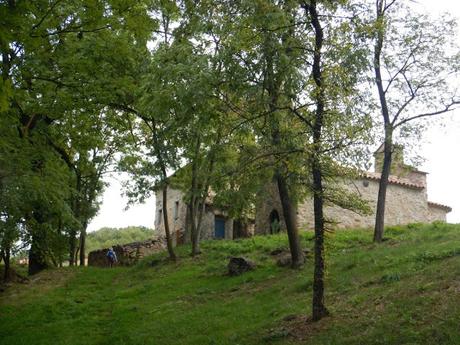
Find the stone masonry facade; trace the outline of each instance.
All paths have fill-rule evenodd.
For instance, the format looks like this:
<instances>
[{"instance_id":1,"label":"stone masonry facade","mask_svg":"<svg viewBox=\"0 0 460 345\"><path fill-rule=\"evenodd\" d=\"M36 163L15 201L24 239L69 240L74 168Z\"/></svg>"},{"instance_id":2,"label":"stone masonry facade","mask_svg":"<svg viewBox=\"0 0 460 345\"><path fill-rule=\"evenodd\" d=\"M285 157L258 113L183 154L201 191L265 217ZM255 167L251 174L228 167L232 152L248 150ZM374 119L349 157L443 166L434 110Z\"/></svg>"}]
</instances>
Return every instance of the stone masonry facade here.
<instances>
[{"instance_id":1,"label":"stone masonry facade","mask_svg":"<svg viewBox=\"0 0 460 345\"><path fill-rule=\"evenodd\" d=\"M451 211L451 207L427 201L427 192L426 173L405 165L402 149L398 148L391 170L399 175L390 175L387 191L385 215L385 224L389 226L420 222L427 223L435 221L446 221L446 214ZM376 172L362 172L359 178L354 179L342 180L341 186L352 192L358 193L363 200L367 201L372 213L365 215L333 205L326 205L324 210L325 218L334 223L334 228L370 228L374 227L376 205L380 178L380 174ZM275 183L267 183L265 190L260 194L256 205L255 224L244 230L245 236L256 234L267 234L285 229L285 223L278 191ZM213 207L212 201L208 199L203 221L201 239L209 239L217 237L228 239L239 238L237 228L239 223L227 215L225 211ZM180 190L168 188L168 195L167 206L170 226L174 244L190 242L190 235L187 231L187 209L183 194ZM312 198L307 198L297 206L297 222L300 230L308 230L314 227L313 205ZM156 192L156 205L155 228L160 236L164 236L162 194L160 190ZM382 146L375 154L375 164L376 170L380 170L383 153ZM224 226L226 231L221 232Z\"/></svg>"},{"instance_id":2,"label":"stone masonry facade","mask_svg":"<svg viewBox=\"0 0 460 345\"><path fill-rule=\"evenodd\" d=\"M386 198L385 219L385 225L389 226L413 223L429 223L435 221L446 221L446 214L451 211L451 207L428 201L427 196L426 173L404 165L402 152L399 152L392 170L398 172L400 176L390 175ZM367 201L373 212L367 215L363 215L337 206L329 205L325 206L324 213L326 220L333 222L335 228L370 228L374 226L378 191L379 189L380 173L374 172L363 172L359 178L351 180L344 180L341 184L347 190L358 193L363 200ZM267 188L268 192L260 201L256 209L256 234L269 234L271 230L272 213L276 211L279 216L281 229L285 229L282 207L276 185L272 183ZM313 202L312 198L308 198L297 206L297 223L300 230L313 229L314 223ZM382 166L379 161L382 152L380 148L375 155L375 164L377 170Z\"/></svg>"},{"instance_id":3,"label":"stone masonry facade","mask_svg":"<svg viewBox=\"0 0 460 345\"><path fill-rule=\"evenodd\" d=\"M168 188L167 201L167 205L169 224L174 245L190 242L190 236L187 224L187 206L184 200L184 193L178 189ZM221 220L224 224L224 234L223 238L228 239L234 239L233 229L234 219L230 218L225 211L214 207L209 201L205 207L205 212L203 216L202 222L201 239L203 240L215 238L215 229L216 219ZM164 209L161 189L156 194L156 204L155 229L159 235L165 236L165 232L163 214Z\"/></svg>"}]
</instances>

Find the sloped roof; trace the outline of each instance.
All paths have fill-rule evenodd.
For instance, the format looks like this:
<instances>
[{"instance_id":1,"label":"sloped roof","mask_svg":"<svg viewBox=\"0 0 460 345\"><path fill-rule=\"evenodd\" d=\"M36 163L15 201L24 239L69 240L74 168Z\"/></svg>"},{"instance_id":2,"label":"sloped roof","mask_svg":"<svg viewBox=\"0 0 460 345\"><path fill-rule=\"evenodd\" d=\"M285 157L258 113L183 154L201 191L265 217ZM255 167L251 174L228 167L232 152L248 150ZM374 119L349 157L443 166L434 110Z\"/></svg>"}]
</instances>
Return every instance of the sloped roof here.
<instances>
[{"instance_id":1,"label":"sloped roof","mask_svg":"<svg viewBox=\"0 0 460 345\"><path fill-rule=\"evenodd\" d=\"M433 202L428 201L428 206L431 207L439 208L445 210L447 212L451 212L452 210L452 208L446 205L441 204Z\"/></svg>"},{"instance_id":2,"label":"sloped roof","mask_svg":"<svg viewBox=\"0 0 460 345\"><path fill-rule=\"evenodd\" d=\"M418 189L423 189L427 186L421 183L416 183L408 179L400 177L394 175L390 175L389 178L389 184L399 185L404 187ZM363 172L359 175L364 178L372 180L380 181L381 175L380 173L372 172Z\"/></svg>"}]
</instances>

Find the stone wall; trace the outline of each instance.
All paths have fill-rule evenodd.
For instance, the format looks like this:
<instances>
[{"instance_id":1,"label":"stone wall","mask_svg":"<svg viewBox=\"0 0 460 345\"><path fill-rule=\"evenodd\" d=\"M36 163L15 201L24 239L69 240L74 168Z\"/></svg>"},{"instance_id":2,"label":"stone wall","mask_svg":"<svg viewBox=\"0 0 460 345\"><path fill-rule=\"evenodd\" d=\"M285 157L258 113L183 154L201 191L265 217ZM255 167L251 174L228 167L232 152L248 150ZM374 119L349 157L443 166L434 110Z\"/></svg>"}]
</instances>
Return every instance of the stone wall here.
<instances>
[{"instance_id":1,"label":"stone wall","mask_svg":"<svg viewBox=\"0 0 460 345\"><path fill-rule=\"evenodd\" d=\"M115 245L112 247L116 254L118 261L118 265L125 266L129 266L134 264L144 257L164 250L165 248L165 242L164 237L150 240L120 245ZM108 248L103 248L105 249L96 250L89 253L88 262L88 266L108 267L108 261L106 254L107 254Z\"/></svg>"},{"instance_id":2,"label":"stone wall","mask_svg":"<svg viewBox=\"0 0 460 345\"><path fill-rule=\"evenodd\" d=\"M167 202L168 216L170 226L170 230L173 238L174 245L185 243L190 243L190 235L187 226L187 212L188 212L186 204L183 200L185 194L181 191L176 189L168 188L168 198ZM206 205L205 212L202 220L201 239L205 240L214 238L215 228L215 217L217 216L225 219L225 239L233 239L233 219L229 218L227 213L210 205ZM156 194L156 205L155 228L160 236L165 236L163 213L162 192L158 191Z\"/></svg>"},{"instance_id":3,"label":"stone wall","mask_svg":"<svg viewBox=\"0 0 460 345\"><path fill-rule=\"evenodd\" d=\"M170 230L174 245L184 243L187 239L185 234L186 224L187 207L183 199L184 194L179 190L168 188L167 199L167 207ZM163 202L162 191L160 190L156 192L156 204L155 225L155 229L160 236L165 236L165 232L163 214Z\"/></svg>"},{"instance_id":4,"label":"stone wall","mask_svg":"<svg viewBox=\"0 0 460 345\"><path fill-rule=\"evenodd\" d=\"M405 177L407 177L411 182L422 185L426 187L427 184L426 179L427 173L421 171L415 170L411 170L413 171L409 171Z\"/></svg>"},{"instance_id":5,"label":"stone wall","mask_svg":"<svg viewBox=\"0 0 460 345\"><path fill-rule=\"evenodd\" d=\"M385 214L385 225L394 225L428 221L427 216L427 207L426 190L418 188L410 188L395 184L389 184L387 190ZM352 183L348 183L347 188L360 194L362 199L366 200L373 211L370 215L362 215L352 211L341 208L337 206L326 206L324 212L326 219L336 223L335 227L340 228L369 228L374 226L376 205L379 186L379 181L375 180L359 179ZM299 228L304 229L312 229L314 224L312 199L307 199L299 206L298 213L298 220Z\"/></svg>"},{"instance_id":6,"label":"stone wall","mask_svg":"<svg viewBox=\"0 0 460 345\"><path fill-rule=\"evenodd\" d=\"M215 235L215 218L218 217L225 219L225 239L233 239L233 219L229 218L226 212L208 205L207 205L203 216L201 228L201 237L200 235L201 240L206 240L213 239ZM190 236L187 231L186 239L186 243L190 243Z\"/></svg>"},{"instance_id":7,"label":"stone wall","mask_svg":"<svg viewBox=\"0 0 460 345\"><path fill-rule=\"evenodd\" d=\"M428 203L428 214L427 219L428 217L428 222L441 221L445 222L446 220L446 212L450 212L450 208L443 206L431 203Z\"/></svg>"},{"instance_id":8,"label":"stone wall","mask_svg":"<svg viewBox=\"0 0 460 345\"><path fill-rule=\"evenodd\" d=\"M257 235L266 234L270 234L270 215L273 210L277 211L280 221L280 228L282 231L286 229L281 202L279 195L278 189L276 184L272 182L268 184L265 190L259 195L256 207L255 226L254 233Z\"/></svg>"},{"instance_id":9,"label":"stone wall","mask_svg":"<svg viewBox=\"0 0 460 345\"><path fill-rule=\"evenodd\" d=\"M410 178L416 185L411 186L394 183L389 184L387 190L385 217L385 225L396 225L420 222L445 221L449 207L428 203L425 185L425 173L414 173ZM355 212L330 205L323 208L326 219L336 223L334 228L370 228L374 226L376 205L379 186L379 180L372 178L360 178L344 184L347 189L354 192L358 192L363 199L369 202L369 206L373 212L369 215L362 215ZM272 182L268 187L264 198L258 203L256 211L256 234L270 234L270 225L269 216L273 208L277 210L281 219L281 229L286 230L280 201L276 186ZM313 202L312 198L308 198L297 206L297 221L300 230L313 229L314 223Z\"/></svg>"}]
</instances>

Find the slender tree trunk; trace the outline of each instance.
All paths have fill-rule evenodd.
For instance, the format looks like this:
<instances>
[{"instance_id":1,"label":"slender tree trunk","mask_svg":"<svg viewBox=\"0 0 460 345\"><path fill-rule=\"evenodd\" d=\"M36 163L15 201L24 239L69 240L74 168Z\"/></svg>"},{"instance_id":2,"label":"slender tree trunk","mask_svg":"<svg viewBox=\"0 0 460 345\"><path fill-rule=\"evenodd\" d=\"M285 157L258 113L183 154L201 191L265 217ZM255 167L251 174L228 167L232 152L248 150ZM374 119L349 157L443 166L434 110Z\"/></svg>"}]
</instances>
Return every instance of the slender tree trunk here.
<instances>
[{"instance_id":1,"label":"slender tree trunk","mask_svg":"<svg viewBox=\"0 0 460 345\"><path fill-rule=\"evenodd\" d=\"M197 230L196 228L198 240L199 242L201 237L202 224L203 216L205 212L206 204L206 197L204 197L201 199L201 203L198 205L199 209L198 217L197 222Z\"/></svg>"},{"instance_id":2,"label":"slender tree trunk","mask_svg":"<svg viewBox=\"0 0 460 345\"><path fill-rule=\"evenodd\" d=\"M80 237L80 258L79 256L80 262L80 266L85 266L86 250L86 246L85 248L86 242L86 238L87 226L88 222L86 221L85 221L81 230Z\"/></svg>"},{"instance_id":3,"label":"slender tree trunk","mask_svg":"<svg viewBox=\"0 0 460 345\"><path fill-rule=\"evenodd\" d=\"M200 243L202 227L202 222L206 207L206 199L207 199L211 181L211 175L214 170L215 158L214 151L211 151L210 155L208 158L209 165L206 172L207 175L205 180L200 185L198 182L198 168L195 163L193 164L192 177L192 198L193 209L190 209L192 226L192 257L201 254ZM198 136L195 153L195 157L199 157L199 149L201 142L200 137ZM218 135L219 139L220 135Z\"/></svg>"},{"instance_id":4,"label":"slender tree trunk","mask_svg":"<svg viewBox=\"0 0 460 345\"><path fill-rule=\"evenodd\" d=\"M73 195L72 205L74 217L78 220L80 220L81 216L82 180L80 171L74 166L69 164L69 167L75 171L76 181L76 193L77 194ZM77 235L79 229L75 228L70 231L69 236L69 266L73 266L77 264Z\"/></svg>"},{"instance_id":5,"label":"slender tree trunk","mask_svg":"<svg viewBox=\"0 0 460 345\"><path fill-rule=\"evenodd\" d=\"M162 175L162 184L163 182L162 190L163 216L165 231L167 246L169 257L172 261L176 261L177 258L174 252L172 240L169 225L169 221L167 205L167 191L168 187L166 165L161 152L160 148L160 144L158 140L155 120L151 119L152 136L154 143L155 153L157 160L158 160Z\"/></svg>"},{"instance_id":6,"label":"slender tree trunk","mask_svg":"<svg viewBox=\"0 0 460 345\"><path fill-rule=\"evenodd\" d=\"M376 211L374 234L374 242L381 242L383 239L385 213L386 195L388 180L390 173L392 157L392 144L393 125L390 121L389 111L382 79L380 63L384 38L384 0L378 0L376 4L377 20L376 19L377 29L376 41L374 49L374 68L376 84L378 91L381 108L385 129L384 158L379 187Z\"/></svg>"},{"instance_id":7,"label":"slender tree trunk","mask_svg":"<svg viewBox=\"0 0 460 345\"><path fill-rule=\"evenodd\" d=\"M328 314L328 312L324 302L324 269L325 265L324 250L324 222L323 207L324 203L322 193L323 193L321 169L317 162L314 162L312 170L314 191L313 201L314 203L314 219L315 239L314 254L315 252L314 267L313 296L312 303L312 320L317 321Z\"/></svg>"},{"instance_id":8,"label":"slender tree trunk","mask_svg":"<svg viewBox=\"0 0 460 345\"><path fill-rule=\"evenodd\" d=\"M4 270L4 274L3 278L4 282L7 282L9 280L10 272L10 249L11 248L7 247L3 249L2 254L3 260L5 265Z\"/></svg>"},{"instance_id":9,"label":"slender tree trunk","mask_svg":"<svg viewBox=\"0 0 460 345\"><path fill-rule=\"evenodd\" d=\"M199 207L199 212L193 211L198 214L193 217L192 221L194 232L192 246L192 256L195 256L201 254L200 244L202 221L205 210L205 202L206 201L202 200L201 205L199 202L196 206L195 204L194 210L198 209Z\"/></svg>"},{"instance_id":10,"label":"slender tree trunk","mask_svg":"<svg viewBox=\"0 0 460 345\"><path fill-rule=\"evenodd\" d=\"M321 145L325 103L324 102L324 89L322 77L321 64L323 37L323 33L316 7L316 0L311 0L309 4L304 4L306 10L308 11L315 34L315 46L312 73L318 92L316 92L316 110L313 125L313 144L312 161L313 191L315 234L315 260L313 290L312 307L312 320L317 321L329 314L324 303L324 235L325 227L323 209L324 204L321 159Z\"/></svg>"},{"instance_id":11,"label":"slender tree trunk","mask_svg":"<svg viewBox=\"0 0 460 345\"><path fill-rule=\"evenodd\" d=\"M205 198L198 200L197 198L193 198L193 200L188 204L189 212L189 220L190 224L189 224L191 231L190 230L191 235L192 247L192 256L195 256L201 254L200 244L202 224L202 221L205 210Z\"/></svg>"},{"instance_id":12,"label":"slender tree trunk","mask_svg":"<svg viewBox=\"0 0 460 345\"><path fill-rule=\"evenodd\" d=\"M73 266L75 264L76 246L77 248L76 239L76 232L75 230L71 230L69 234L69 266Z\"/></svg>"},{"instance_id":13,"label":"slender tree trunk","mask_svg":"<svg viewBox=\"0 0 460 345\"><path fill-rule=\"evenodd\" d=\"M386 198L386 194L391 167L392 159L392 139L391 134L388 134L385 141L383 166L379 183L378 200L377 198L376 215L374 233L374 241L379 243L383 241L384 226L385 212Z\"/></svg>"},{"instance_id":14,"label":"slender tree trunk","mask_svg":"<svg viewBox=\"0 0 460 345\"><path fill-rule=\"evenodd\" d=\"M79 255L80 246L78 242L78 245L76 247L74 259L74 264L75 266L78 265L78 261Z\"/></svg>"},{"instance_id":15,"label":"slender tree trunk","mask_svg":"<svg viewBox=\"0 0 460 345\"><path fill-rule=\"evenodd\" d=\"M198 198L197 193L198 195L198 180L197 182L198 176L198 164L200 144L201 144L200 136L197 135L195 144L194 153L195 158L192 162L192 168L191 193L189 205L189 210L191 231L192 251L192 256L199 255L201 252L199 246L199 242L200 240L197 227L197 207L199 207L197 202Z\"/></svg>"},{"instance_id":16,"label":"slender tree trunk","mask_svg":"<svg viewBox=\"0 0 460 345\"><path fill-rule=\"evenodd\" d=\"M276 180L283 211L289 242L291 257L291 266L294 268L301 266L303 263L304 258L301 249L296 220L296 214L292 204L292 199L287 185L287 181L278 168L274 176ZM277 102L278 104L279 90L281 80L276 81L273 62L273 56L274 52L270 46L270 39L268 36L265 44L266 74L266 85L269 97L269 109L272 116L272 146L279 149L281 145L281 137L279 127L279 121L276 116L278 109Z\"/></svg>"},{"instance_id":17,"label":"slender tree trunk","mask_svg":"<svg viewBox=\"0 0 460 345\"><path fill-rule=\"evenodd\" d=\"M197 229L196 218L196 213L195 208L196 206L195 197L192 197L192 199L189 204L189 216L190 222L189 227L190 225L190 231L192 247L192 256L195 256L200 254L199 241Z\"/></svg>"},{"instance_id":18,"label":"slender tree trunk","mask_svg":"<svg viewBox=\"0 0 460 345\"><path fill-rule=\"evenodd\" d=\"M194 257L201 254L200 243L198 242L200 242L198 238L199 236L196 230L196 228L194 225L194 232L192 238L192 256Z\"/></svg>"},{"instance_id":19,"label":"slender tree trunk","mask_svg":"<svg viewBox=\"0 0 460 345\"><path fill-rule=\"evenodd\" d=\"M169 256L169 257L172 261L176 261L176 256L174 252L172 241L171 234L169 226L169 221L167 205L167 191L168 185L165 183L162 190L163 204L163 215L165 231L167 244L167 248ZM164 176L166 176L166 171L164 171Z\"/></svg>"},{"instance_id":20,"label":"slender tree trunk","mask_svg":"<svg viewBox=\"0 0 460 345\"><path fill-rule=\"evenodd\" d=\"M291 267L296 268L300 267L304 262L304 256L301 249L300 241L297 228L296 211L289 194L288 187L285 179L280 173L276 173L276 177L280 198L283 210L283 214L285 221L287 230L288 237L291 256Z\"/></svg>"}]
</instances>

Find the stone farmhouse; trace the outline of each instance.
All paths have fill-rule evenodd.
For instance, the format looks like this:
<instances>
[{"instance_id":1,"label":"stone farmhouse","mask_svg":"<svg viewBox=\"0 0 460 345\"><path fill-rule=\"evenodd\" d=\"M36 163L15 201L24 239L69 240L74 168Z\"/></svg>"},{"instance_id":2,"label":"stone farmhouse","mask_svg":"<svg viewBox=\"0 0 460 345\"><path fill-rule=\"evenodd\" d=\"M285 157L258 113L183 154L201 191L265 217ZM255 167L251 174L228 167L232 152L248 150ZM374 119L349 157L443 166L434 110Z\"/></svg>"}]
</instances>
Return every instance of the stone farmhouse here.
<instances>
[{"instance_id":1,"label":"stone farmhouse","mask_svg":"<svg viewBox=\"0 0 460 345\"><path fill-rule=\"evenodd\" d=\"M208 198L205 207L205 212L203 216L202 222L201 239L210 239L214 238L221 239L233 239L250 236L254 234L253 222L248 223L238 219L233 219L229 217L226 211L213 206L211 198ZM170 229L175 244L180 244L190 242L190 234L188 233L187 218L188 207L184 201L184 193L180 190L168 187L168 200L167 204ZM162 193L161 190L156 192L156 204L155 229L161 237L165 235L163 216Z\"/></svg>"},{"instance_id":2,"label":"stone farmhouse","mask_svg":"<svg viewBox=\"0 0 460 345\"><path fill-rule=\"evenodd\" d=\"M404 164L404 160L402 147L397 147L394 154L392 170L395 174L390 176L387 192L385 218L385 224L389 226L420 222L446 221L446 214L451 211L451 207L427 201L427 190L426 173ZM206 205L202 231L202 239L220 238L233 239L240 237L245 237L255 234L268 234L284 230L285 226L280 199L276 186L272 183L268 183L266 189L255 208L256 210L254 223L246 224L240 220L229 218L225 211L214 207L210 198ZM356 179L343 181L344 187L358 193L362 199L367 201L371 209L375 211L380 178L380 171L383 160L383 145L374 153L375 163L375 172L364 172ZM189 242L190 237L187 233L187 207L183 200L184 194L180 190L169 188L167 205L171 230L175 244ZM335 228L371 228L374 224L375 214L364 215L336 206L326 206L324 212L327 219L335 223ZM313 229L313 203L311 197L297 206L297 222L300 230ZM160 235L164 235L164 230L162 210L163 209L161 193L159 190L156 194L156 206L155 227Z\"/></svg>"}]
</instances>

